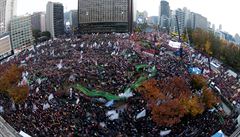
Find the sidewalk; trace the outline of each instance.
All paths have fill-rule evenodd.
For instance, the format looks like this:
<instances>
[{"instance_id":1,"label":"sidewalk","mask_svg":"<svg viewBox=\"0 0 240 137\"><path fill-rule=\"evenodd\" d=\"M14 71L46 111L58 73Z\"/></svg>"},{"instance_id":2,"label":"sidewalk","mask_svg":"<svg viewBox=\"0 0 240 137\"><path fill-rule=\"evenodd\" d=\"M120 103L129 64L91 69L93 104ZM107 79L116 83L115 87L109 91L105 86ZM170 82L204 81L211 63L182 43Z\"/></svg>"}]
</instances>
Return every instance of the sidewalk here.
<instances>
[{"instance_id":1,"label":"sidewalk","mask_svg":"<svg viewBox=\"0 0 240 137\"><path fill-rule=\"evenodd\" d=\"M0 137L21 137L15 129L13 128L0 116Z\"/></svg>"}]
</instances>

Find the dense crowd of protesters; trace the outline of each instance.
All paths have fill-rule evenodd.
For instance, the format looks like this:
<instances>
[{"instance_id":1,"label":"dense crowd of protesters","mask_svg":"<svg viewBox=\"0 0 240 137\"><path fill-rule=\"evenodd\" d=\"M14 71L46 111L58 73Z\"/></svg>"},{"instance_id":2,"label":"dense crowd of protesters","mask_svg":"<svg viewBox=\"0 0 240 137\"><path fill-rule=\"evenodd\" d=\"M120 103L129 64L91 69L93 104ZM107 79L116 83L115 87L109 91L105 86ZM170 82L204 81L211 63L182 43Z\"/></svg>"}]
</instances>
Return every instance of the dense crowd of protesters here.
<instances>
[{"instance_id":1,"label":"dense crowd of protesters","mask_svg":"<svg viewBox=\"0 0 240 137\"><path fill-rule=\"evenodd\" d=\"M105 104L107 100L100 98L89 97L76 90L73 85L79 83L89 89L95 89L109 92L116 95L122 92L140 76L135 73L135 66L139 64L145 64L157 66L157 72L156 79L163 79L174 76L184 77L188 77L188 69L190 62L187 54L184 55L181 62L173 53L171 49L168 49L167 42L170 38L167 34L147 33L137 34L140 38L149 40L154 46L157 39L161 39L161 48L152 47L154 51L153 56L149 56L134 39L130 34L115 34L100 34L84 35L80 37L64 38L47 41L22 52L3 63L6 65L14 63L23 66L25 71L23 75L27 78L30 88L30 92L29 96L25 102L21 104L15 104L6 96L2 94L0 96L1 116L12 126L18 131L22 130L32 136L116 136L160 136L161 131L172 131L167 135L172 137L181 136L204 136L202 137L210 136L221 129L229 135L234 129L234 123L231 118L225 118L225 121L221 123L219 114L215 111L206 111L203 114L193 118L184 118L181 123L170 127L159 126L154 123L151 117L150 111L147 107L147 103L138 92L134 92L134 96L126 100L118 102L113 106L107 107ZM112 120L105 113L111 110L115 110L119 114L119 118ZM145 109L147 114L138 120L135 116ZM227 82L223 84L232 84ZM231 82L231 79L226 80Z\"/></svg>"}]
</instances>

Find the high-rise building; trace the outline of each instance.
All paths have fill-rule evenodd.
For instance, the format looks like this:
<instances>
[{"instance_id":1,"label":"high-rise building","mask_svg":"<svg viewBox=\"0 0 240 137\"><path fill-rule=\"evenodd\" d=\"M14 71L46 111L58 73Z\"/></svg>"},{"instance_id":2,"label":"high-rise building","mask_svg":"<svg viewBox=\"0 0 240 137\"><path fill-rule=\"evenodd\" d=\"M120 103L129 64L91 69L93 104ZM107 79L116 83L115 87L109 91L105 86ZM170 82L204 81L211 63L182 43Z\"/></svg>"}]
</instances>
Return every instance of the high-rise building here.
<instances>
[{"instance_id":1,"label":"high-rise building","mask_svg":"<svg viewBox=\"0 0 240 137\"><path fill-rule=\"evenodd\" d=\"M215 24L212 24L212 30L215 31Z\"/></svg>"},{"instance_id":2,"label":"high-rise building","mask_svg":"<svg viewBox=\"0 0 240 137\"><path fill-rule=\"evenodd\" d=\"M28 47L32 45L33 40L32 36L31 21L31 16L20 16L22 17L17 17L11 20L10 25L11 38L12 44L13 49L23 49Z\"/></svg>"},{"instance_id":3,"label":"high-rise building","mask_svg":"<svg viewBox=\"0 0 240 137\"><path fill-rule=\"evenodd\" d=\"M151 16L149 17L148 18L148 24L151 25L157 25L158 23L158 16Z\"/></svg>"},{"instance_id":4,"label":"high-rise building","mask_svg":"<svg viewBox=\"0 0 240 137\"><path fill-rule=\"evenodd\" d=\"M10 55L11 55L12 51L11 40L10 39L10 35L6 33L4 35L0 36L0 61Z\"/></svg>"},{"instance_id":5,"label":"high-rise building","mask_svg":"<svg viewBox=\"0 0 240 137\"><path fill-rule=\"evenodd\" d=\"M161 29L164 29L168 31L169 30L170 20L170 8L169 3L165 0L161 0L160 4L160 8L159 12L160 10L159 19L159 24Z\"/></svg>"},{"instance_id":6,"label":"high-rise building","mask_svg":"<svg viewBox=\"0 0 240 137\"><path fill-rule=\"evenodd\" d=\"M70 24L72 28L77 28L78 26L78 14L77 10L72 10L70 11L69 12L69 17L70 15L69 20Z\"/></svg>"},{"instance_id":7,"label":"high-rise building","mask_svg":"<svg viewBox=\"0 0 240 137\"><path fill-rule=\"evenodd\" d=\"M176 22L175 23L175 32L178 32L177 27L177 22L178 24L178 25L180 33L181 35L184 31L185 27L185 13L182 9L179 9L175 10L175 18L177 18ZM177 21L178 19L178 23Z\"/></svg>"},{"instance_id":8,"label":"high-rise building","mask_svg":"<svg viewBox=\"0 0 240 137\"><path fill-rule=\"evenodd\" d=\"M197 13L194 13L194 24L193 22L194 26L193 27L194 29L199 28L204 30L208 30L208 22L206 17L204 17L201 15Z\"/></svg>"},{"instance_id":9,"label":"high-rise building","mask_svg":"<svg viewBox=\"0 0 240 137\"><path fill-rule=\"evenodd\" d=\"M169 3L165 0L161 0L160 5L160 16L165 16L169 18L170 16L170 8Z\"/></svg>"},{"instance_id":10,"label":"high-rise building","mask_svg":"<svg viewBox=\"0 0 240 137\"><path fill-rule=\"evenodd\" d=\"M185 20L184 27L189 28L193 28L193 19L192 12L188 9L185 7L183 9L185 16Z\"/></svg>"},{"instance_id":11,"label":"high-rise building","mask_svg":"<svg viewBox=\"0 0 240 137\"><path fill-rule=\"evenodd\" d=\"M219 27L219 31L222 31L222 25L220 23Z\"/></svg>"},{"instance_id":12,"label":"high-rise building","mask_svg":"<svg viewBox=\"0 0 240 137\"><path fill-rule=\"evenodd\" d=\"M137 0L132 0L133 2L133 6L132 4L133 8L133 22L137 22Z\"/></svg>"},{"instance_id":13,"label":"high-rise building","mask_svg":"<svg viewBox=\"0 0 240 137\"><path fill-rule=\"evenodd\" d=\"M80 33L85 33L106 32L131 32L132 30L133 16L133 9L132 4L133 6L133 1L131 0L78 0L78 17Z\"/></svg>"},{"instance_id":14,"label":"high-rise building","mask_svg":"<svg viewBox=\"0 0 240 137\"><path fill-rule=\"evenodd\" d=\"M46 12L46 30L50 32L52 37L54 38L64 34L64 18L63 5L61 3L55 2L49 2L47 3Z\"/></svg>"},{"instance_id":15,"label":"high-rise building","mask_svg":"<svg viewBox=\"0 0 240 137\"><path fill-rule=\"evenodd\" d=\"M236 43L239 44L240 44L240 38L239 34L235 34L235 37L234 38Z\"/></svg>"},{"instance_id":16,"label":"high-rise building","mask_svg":"<svg viewBox=\"0 0 240 137\"><path fill-rule=\"evenodd\" d=\"M31 16L31 21L32 29L35 30L40 30L42 32L46 30L45 21L45 14L42 12L35 12L37 13L33 13Z\"/></svg>"},{"instance_id":17,"label":"high-rise building","mask_svg":"<svg viewBox=\"0 0 240 137\"><path fill-rule=\"evenodd\" d=\"M0 35L5 33L5 32L9 31L10 20L14 17L12 16L16 16L16 4L17 4L16 0L0 0Z\"/></svg>"}]
</instances>

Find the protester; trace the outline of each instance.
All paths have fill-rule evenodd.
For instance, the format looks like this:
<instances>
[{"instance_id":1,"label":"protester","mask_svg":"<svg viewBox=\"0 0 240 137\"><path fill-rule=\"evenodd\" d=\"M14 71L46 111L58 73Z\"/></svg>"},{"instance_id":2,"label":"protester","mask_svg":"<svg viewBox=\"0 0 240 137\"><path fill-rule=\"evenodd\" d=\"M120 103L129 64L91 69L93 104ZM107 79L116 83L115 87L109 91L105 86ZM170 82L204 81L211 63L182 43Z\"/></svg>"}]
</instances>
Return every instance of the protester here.
<instances>
[{"instance_id":1,"label":"protester","mask_svg":"<svg viewBox=\"0 0 240 137\"><path fill-rule=\"evenodd\" d=\"M114 102L105 106L107 100L103 98L93 97L89 97L78 91L73 85L80 84L90 90L99 90L118 95L137 80L141 74L136 72L136 66L140 64L146 64L149 66L156 66L158 71L155 78L163 80L173 76L188 77L188 67L191 65L187 54L183 54L182 63L179 58L174 55L172 49L168 48L167 42L170 38L168 35L155 32L152 33L138 33L136 37L148 40L151 44L150 47L141 47L140 44L127 34L120 34L116 33L110 34L98 34L84 35L80 38L75 37L69 38L62 38L45 42L33 47L32 49L23 51L11 59L3 63L4 65L15 64L23 66L30 89L29 96L25 102L18 105L13 109L13 103L8 97L1 94L0 102L1 110L0 112L6 121L18 131L22 130L32 136L91 136L160 136L160 131L174 137L179 136L210 136L221 129L227 133L232 132L234 124L229 117L224 123L219 123L219 118L216 112L207 112L195 118L184 119L180 124L169 127L156 126L151 117L150 111L147 106L147 102L136 91L133 96L124 101L116 102L118 104L113 107ZM161 40L162 49L156 48L154 43L156 39ZM232 79L227 79L221 88L224 89L224 85L231 84ZM224 83L217 76L215 80L219 86ZM154 55L152 56L148 48L152 50ZM148 71L147 68L143 71Z\"/></svg>"}]
</instances>

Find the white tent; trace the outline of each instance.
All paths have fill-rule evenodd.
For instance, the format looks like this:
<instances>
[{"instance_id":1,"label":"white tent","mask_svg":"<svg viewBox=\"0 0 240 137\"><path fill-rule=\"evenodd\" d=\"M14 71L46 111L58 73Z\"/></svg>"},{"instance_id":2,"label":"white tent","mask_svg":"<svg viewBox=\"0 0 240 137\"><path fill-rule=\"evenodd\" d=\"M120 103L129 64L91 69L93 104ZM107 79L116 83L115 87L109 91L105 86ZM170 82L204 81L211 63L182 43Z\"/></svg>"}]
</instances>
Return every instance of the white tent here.
<instances>
[{"instance_id":1,"label":"white tent","mask_svg":"<svg viewBox=\"0 0 240 137\"><path fill-rule=\"evenodd\" d=\"M233 71L229 69L227 72L229 76L234 76L232 77L237 78L237 74Z\"/></svg>"},{"instance_id":2,"label":"white tent","mask_svg":"<svg viewBox=\"0 0 240 137\"><path fill-rule=\"evenodd\" d=\"M218 132L211 136L212 137L225 137L224 132L223 134L222 130L219 130Z\"/></svg>"}]
</instances>

